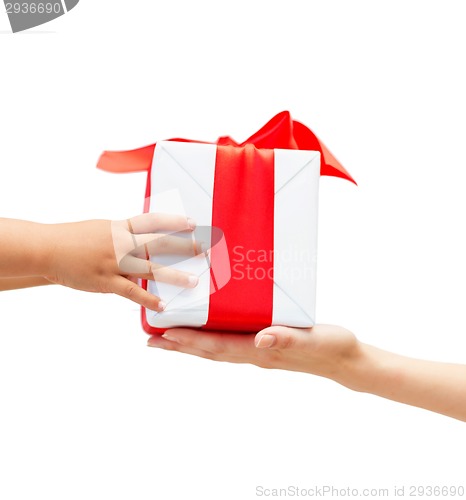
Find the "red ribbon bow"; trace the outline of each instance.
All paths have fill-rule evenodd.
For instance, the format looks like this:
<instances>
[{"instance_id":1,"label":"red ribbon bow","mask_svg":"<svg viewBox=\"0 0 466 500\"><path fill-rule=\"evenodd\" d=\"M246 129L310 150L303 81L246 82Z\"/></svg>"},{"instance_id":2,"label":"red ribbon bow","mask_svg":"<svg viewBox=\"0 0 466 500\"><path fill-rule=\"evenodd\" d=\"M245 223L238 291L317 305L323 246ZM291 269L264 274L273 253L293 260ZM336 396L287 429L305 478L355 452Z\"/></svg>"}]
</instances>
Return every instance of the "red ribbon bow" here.
<instances>
[{"instance_id":1,"label":"red ribbon bow","mask_svg":"<svg viewBox=\"0 0 466 500\"><path fill-rule=\"evenodd\" d=\"M319 151L321 155L321 175L339 177L346 179L356 184L355 180L332 154L324 144L309 128L297 121L292 120L289 111L283 111L274 117L256 133L240 144L228 136L220 137L217 141L217 145L231 145L240 147L252 143L256 148L275 149L295 149ZM103 170L116 173L122 173L144 171L150 171L155 147L153 144L145 147L129 151L105 151L99 159L97 167ZM203 142L177 138L169 140L189 142Z\"/></svg>"}]
</instances>

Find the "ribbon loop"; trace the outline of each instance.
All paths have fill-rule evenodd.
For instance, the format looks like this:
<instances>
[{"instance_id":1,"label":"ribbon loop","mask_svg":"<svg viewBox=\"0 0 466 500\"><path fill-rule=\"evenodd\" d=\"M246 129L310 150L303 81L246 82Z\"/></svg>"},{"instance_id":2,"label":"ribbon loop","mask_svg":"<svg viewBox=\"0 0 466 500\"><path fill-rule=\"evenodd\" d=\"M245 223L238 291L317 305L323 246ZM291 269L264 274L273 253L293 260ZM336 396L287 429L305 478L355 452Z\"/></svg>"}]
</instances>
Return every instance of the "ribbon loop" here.
<instances>
[{"instance_id":1,"label":"ribbon loop","mask_svg":"<svg viewBox=\"0 0 466 500\"><path fill-rule=\"evenodd\" d=\"M228 136L222 136L215 143L222 146L243 146L250 143L259 149L297 149L318 151L322 154L321 175L339 177L350 181L356 184L355 180L334 156L325 145L310 129L301 123L293 120L288 111L283 111L275 116L258 131L240 145ZM129 151L105 151L99 159L97 167L108 172L121 173L149 171L151 167L155 144ZM177 138L172 140L187 142L203 142Z\"/></svg>"}]
</instances>

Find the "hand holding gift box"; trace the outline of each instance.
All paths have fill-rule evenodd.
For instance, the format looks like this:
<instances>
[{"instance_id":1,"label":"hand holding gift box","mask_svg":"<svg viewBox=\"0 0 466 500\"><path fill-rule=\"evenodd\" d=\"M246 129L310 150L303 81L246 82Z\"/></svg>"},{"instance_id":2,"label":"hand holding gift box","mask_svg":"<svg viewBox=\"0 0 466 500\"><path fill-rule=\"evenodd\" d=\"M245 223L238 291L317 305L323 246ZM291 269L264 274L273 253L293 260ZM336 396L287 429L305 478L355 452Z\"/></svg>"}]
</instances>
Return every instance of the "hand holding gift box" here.
<instances>
[{"instance_id":1,"label":"hand holding gift box","mask_svg":"<svg viewBox=\"0 0 466 500\"><path fill-rule=\"evenodd\" d=\"M159 333L172 326L190 326L208 329L238 331L256 331L271 325L309 327L315 323L315 292L318 182L320 175L332 175L354 181L328 150L307 127L291 119L289 113L283 112L276 116L258 132L241 145L226 137L220 138L216 145L183 140L164 141L135 151L103 153L99 161L99 168L115 172L148 170L145 212L171 213L192 217L199 227L194 235L197 240L201 239L210 252L181 261L172 255L157 255L157 263L199 275L198 287L188 290L153 281L142 283L149 291L161 297L167 305L163 313L142 309L143 326L148 333Z\"/></svg>"}]
</instances>

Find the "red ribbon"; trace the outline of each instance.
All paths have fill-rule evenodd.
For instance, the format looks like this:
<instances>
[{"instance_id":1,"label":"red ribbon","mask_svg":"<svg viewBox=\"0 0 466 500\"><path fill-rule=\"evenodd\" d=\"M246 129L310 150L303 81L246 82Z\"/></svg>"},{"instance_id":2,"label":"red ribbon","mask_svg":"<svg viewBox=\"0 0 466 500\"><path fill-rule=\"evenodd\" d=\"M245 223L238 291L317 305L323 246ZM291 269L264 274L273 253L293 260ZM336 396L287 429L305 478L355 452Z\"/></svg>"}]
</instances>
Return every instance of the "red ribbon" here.
<instances>
[{"instance_id":1,"label":"red ribbon","mask_svg":"<svg viewBox=\"0 0 466 500\"><path fill-rule=\"evenodd\" d=\"M348 172L309 128L299 122L292 120L289 111L283 111L270 120L267 124L240 145L228 136L218 138L217 144L222 145L243 146L247 144L254 144L257 148L274 149L298 149L318 151L321 153L321 175L340 177L356 183ZM155 145L153 144L145 147L129 151L107 151L102 154L98 162L98 168L107 171L117 173L124 173L142 171L150 171ZM190 142L203 142L177 138L170 140Z\"/></svg>"},{"instance_id":2,"label":"red ribbon","mask_svg":"<svg viewBox=\"0 0 466 500\"><path fill-rule=\"evenodd\" d=\"M231 260L236 254L240 255L248 269L248 275L239 278L235 272L226 285L210 295L208 321L204 328L213 330L258 331L272 324L273 295L274 197L274 152L270 149L259 149L249 144L243 147L227 146L217 146L214 185L212 226L220 228L224 234ZM224 260L223 255L217 255L218 247L214 245L211 250L211 270L231 263ZM247 255L256 256L261 253L271 257L265 262L261 262L256 258L247 260Z\"/></svg>"}]
</instances>

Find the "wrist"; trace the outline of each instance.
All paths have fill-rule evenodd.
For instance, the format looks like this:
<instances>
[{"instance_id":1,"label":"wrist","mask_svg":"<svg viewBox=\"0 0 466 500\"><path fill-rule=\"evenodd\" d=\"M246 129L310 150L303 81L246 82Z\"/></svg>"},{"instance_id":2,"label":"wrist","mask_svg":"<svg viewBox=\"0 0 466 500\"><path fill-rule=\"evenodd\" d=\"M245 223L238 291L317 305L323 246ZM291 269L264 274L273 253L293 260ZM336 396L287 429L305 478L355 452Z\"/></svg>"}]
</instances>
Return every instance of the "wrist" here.
<instances>
[{"instance_id":1,"label":"wrist","mask_svg":"<svg viewBox=\"0 0 466 500\"><path fill-rule=\"evenodd\" d=\"M34 223L33 235L33 241L34 241L32 254L34 270L34 275L46 277L53 274L54 262L54 252L56 245L56 224L46 224Z\"/></svg>"},{"instance_id":2,"label":"wrist","mask_svg":"<svg viewBox=\"0 0 466 500\"><path fill-rule=\"evenodd\" d=\"M387 389L395 387L400 376L401 367L399 361L401 357L392 353L377 348L370 345L359 342L355 353L348 361L345 368L345 379L338 381L352 390L374 394L380 394L385 393Z\"/></svg>"}]
</instances>

